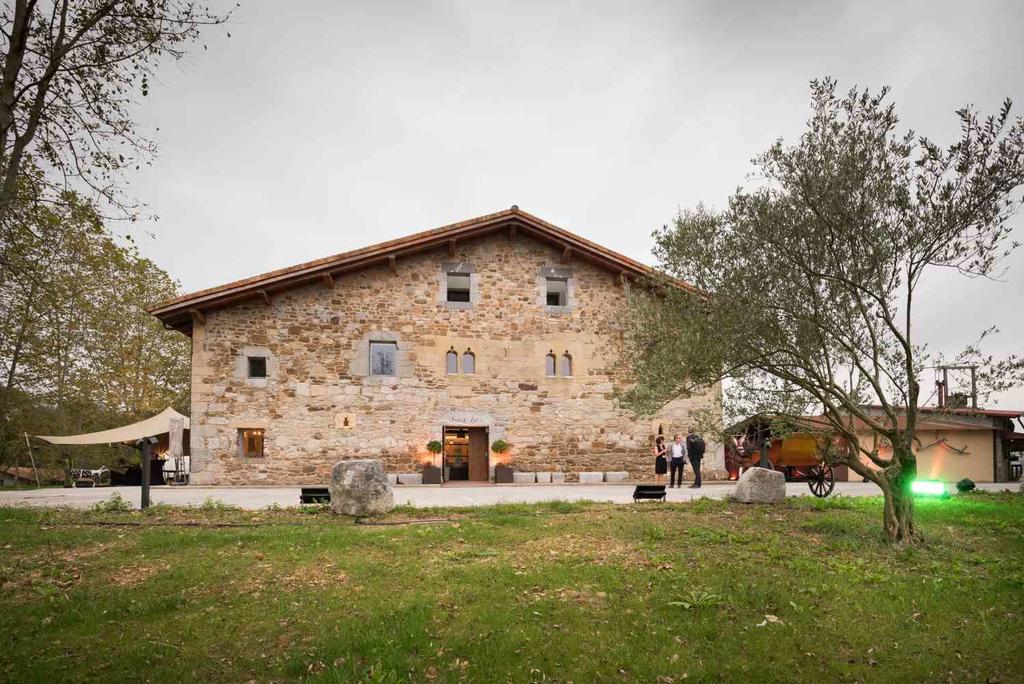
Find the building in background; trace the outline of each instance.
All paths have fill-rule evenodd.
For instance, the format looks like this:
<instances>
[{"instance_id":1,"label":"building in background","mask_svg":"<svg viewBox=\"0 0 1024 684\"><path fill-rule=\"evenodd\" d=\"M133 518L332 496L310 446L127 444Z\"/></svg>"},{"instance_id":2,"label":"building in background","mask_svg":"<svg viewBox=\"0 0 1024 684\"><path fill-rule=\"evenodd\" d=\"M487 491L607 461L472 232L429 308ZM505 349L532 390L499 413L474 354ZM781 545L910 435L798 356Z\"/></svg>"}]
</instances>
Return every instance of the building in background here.
<instances>
[{"instance_id":1,"label":"building in background","mask_svg":"<svg viewBox=\"0 0 1024 684\"><path fill-rule=\"evenodd\" d=\"M670 403L648 420L620 407L616 394L631 383L620 352L629 279L651 274L650 268L515 208L183 296L152 308L153 315L192 338L191 482L200 484L323 483L339 459L380 458L390 472L418 472L427 464L441 466L445 479L490 480L500 462L518 471L563 472L572 480L581 471L626 471L636 478L653 474L651 447L656 433L686 432L692 409L721 406L721 386ZM704 472L725 474L721 446L709 445ZM435 456L425 448L430 440L442 441L443 451ZM510 449L499 454L490 447L496 440L507 440Z\"/></svg>"}]
</instances>

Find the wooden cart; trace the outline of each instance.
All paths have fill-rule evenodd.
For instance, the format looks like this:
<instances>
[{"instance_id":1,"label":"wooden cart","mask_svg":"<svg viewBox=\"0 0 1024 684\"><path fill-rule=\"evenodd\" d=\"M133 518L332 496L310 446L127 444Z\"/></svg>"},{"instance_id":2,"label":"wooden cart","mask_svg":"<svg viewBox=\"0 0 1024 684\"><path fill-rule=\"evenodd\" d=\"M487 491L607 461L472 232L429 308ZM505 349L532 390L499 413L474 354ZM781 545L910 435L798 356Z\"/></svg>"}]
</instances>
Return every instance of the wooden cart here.
<instances>
[{"instance_id":1,"label":"wooden cart","mask_svg":"<svg viewBox=\"0 0 1024 684\"><path fill-rule=\"evenodd\" d=\"M767 467L782 472L788 482L807 482L811 492L818 497L825 497L833 492L835 485L835 475L832 468L823 458L829 437L819 433L793 432L781 438L773 438L767 425L759 422L747 422L743 430L734 435L726 449L726 464L729 471L738 473L752 467Z\"/></svg>"}]
</instances>

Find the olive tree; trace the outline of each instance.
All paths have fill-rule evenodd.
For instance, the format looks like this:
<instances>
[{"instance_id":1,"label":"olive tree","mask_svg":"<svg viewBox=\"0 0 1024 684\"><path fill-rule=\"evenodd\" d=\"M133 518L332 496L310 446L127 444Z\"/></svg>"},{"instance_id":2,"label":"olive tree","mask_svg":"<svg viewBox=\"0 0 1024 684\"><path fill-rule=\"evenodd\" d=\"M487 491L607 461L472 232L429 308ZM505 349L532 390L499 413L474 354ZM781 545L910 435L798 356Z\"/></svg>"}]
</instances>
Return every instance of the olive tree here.
<instances>
[{"instance_id":1,"label":"olive tree","mask_svg":"<svg viewBox=\"0 0 1024 684\"><path fill-rule=\"evenodd\" d=\"M885 89L875 94L863 89L838 95L835 81L812 81L812 112L805 131L795 146L778 142L754 160L756 187L737 189L722 212L699 206L684 211L654 235L663 277L650 288L634 288L626 349L637 383L623 399L642 413L698 385L727 380L726 412L736 417L763 413L792 421L808 414L820 415L842 448L828 456L878 485L884 494L883 533L893 542L914 541L912 482L916 474L914 436L922 399L920 381L926 362L926 342L915 335L914 321L924 276L935 269L950 269L966 277L997 277L1004 257L1014 248L1009 220L1019 204L1024 175L1024 121L1012 118L1009 100L994 117L983 118L970 108L960 109L961 138L947 149L911 132L898 132L898 118ZM988 391L1004 389L1022 380L1022 361L1018 356L999 360L983 356L977 344L960 354L980 366L980 382ZM673 287L681 279L697 290Z\"/></svg>"}]
</instances>

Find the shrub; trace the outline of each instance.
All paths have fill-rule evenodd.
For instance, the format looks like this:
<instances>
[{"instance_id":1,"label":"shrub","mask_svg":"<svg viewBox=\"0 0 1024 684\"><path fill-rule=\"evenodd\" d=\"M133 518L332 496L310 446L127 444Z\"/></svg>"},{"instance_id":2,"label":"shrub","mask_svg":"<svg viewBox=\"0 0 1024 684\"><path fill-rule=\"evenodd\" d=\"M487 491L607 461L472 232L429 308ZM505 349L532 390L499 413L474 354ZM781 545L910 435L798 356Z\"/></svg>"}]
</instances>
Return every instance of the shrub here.
<instances>
[{"instance_id":1,"label":"shrub","mask_svg":"<svg viewBox=\"0 0 1024 684\"><path fill-rule=\"evenodd\" d=\"M502 439L498 439L493 442L491 446L492 450L496 453L502 453L508 450L509 444L506 440Z\"/></svg>"},{"instance_id":2,"label":"shrub","mask_svg":"<svg viewBox=\"0 0 1024 684\"><path fill-rule=\"evenodd\" d=\"M238 510L238 508L228 504L221 500L208 496L207 496L202 503L195 507L199 510L209 512L221 512Z\"/></svg>"},{"instance_id":3,"label":"shrub","mask_svg":"<svg viewBox=\"0 0 1024 684\"><path fill-rule=\"evenodd\" d=\"M109 499L95 503L90 509L96 512L108 513L127 512L132 510L132 504L121 497L119 493L115 492Z\"/></svg>"},{"instance_id":4,"label":"shrub","mask_svg":"<svg viewBox=\"0 0 1024 684\"><path fill-rule=\"evenodd\" d=\"M976 486L974 482L968 478L962 478L956 485L957 490L961 492L967 492L976 489Z\"/></svg>"},{"instance_id":5,"label":"shrub","mask_svg":"<svg viewBox=\"0 0 1024 684\"><path fill-rule=\"evenodd\" d=\"M436 454L440 453L443 449L442 443L438 440L432 440L427 443L426 447L429 452Z\"/></svg>"}]
</instances>

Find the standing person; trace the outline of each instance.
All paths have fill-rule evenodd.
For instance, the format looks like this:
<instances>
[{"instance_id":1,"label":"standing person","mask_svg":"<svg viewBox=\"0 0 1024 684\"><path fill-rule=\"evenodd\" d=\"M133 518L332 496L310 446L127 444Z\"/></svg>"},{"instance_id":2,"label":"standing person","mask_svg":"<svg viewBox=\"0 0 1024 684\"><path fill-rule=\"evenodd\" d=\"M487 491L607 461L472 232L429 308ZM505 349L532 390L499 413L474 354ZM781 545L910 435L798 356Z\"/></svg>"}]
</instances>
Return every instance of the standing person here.
<instances>
[{"instance_id":1,"label":"standing person","mask_svg":"<svg viewBox=\"0 0 1024 684\"><path fill-rule=\"evenodd\" d=\"M690 462L694 471L694 483L689 487L696 488L701 488L701 460L705 451L705 443L701 436L695 433L692 427L688 431L688 435L686 441L686 449L688 453Z\"/></svg>"},{"instance_id":2,"label":"standing person","mask_svg":"<svg viewBox=\"0 0 1024 684\"><path fill-rule=\"evenodd\" d=\"M686 455L686 447L682 440L681 434L674 434L674 441L670 449L670 488L678 486L681 488L684 474Z\"/></svg>"},{"instance_id":3,"label":"standing person","mask_svg":"<svg viewBox=\"0 0 1024 684\"><path fill-rule=\"evenodd\" d=\"M664 476L667 472L668 468L667 455L669 450L664 443L664 437L660 435L656 438L655 446L653 450L656 457L655 462L655 483L662 484L664 480Z\"/></svg>"}]
</instances>

